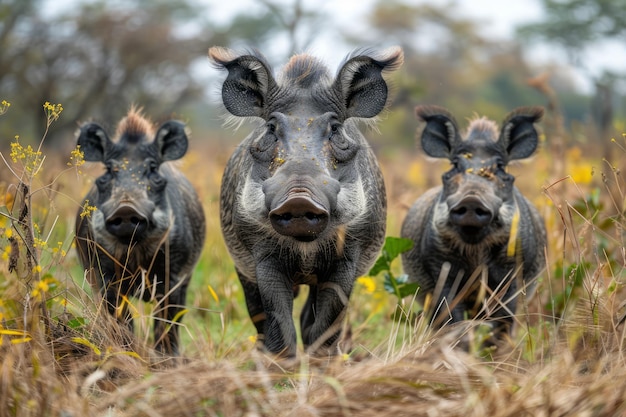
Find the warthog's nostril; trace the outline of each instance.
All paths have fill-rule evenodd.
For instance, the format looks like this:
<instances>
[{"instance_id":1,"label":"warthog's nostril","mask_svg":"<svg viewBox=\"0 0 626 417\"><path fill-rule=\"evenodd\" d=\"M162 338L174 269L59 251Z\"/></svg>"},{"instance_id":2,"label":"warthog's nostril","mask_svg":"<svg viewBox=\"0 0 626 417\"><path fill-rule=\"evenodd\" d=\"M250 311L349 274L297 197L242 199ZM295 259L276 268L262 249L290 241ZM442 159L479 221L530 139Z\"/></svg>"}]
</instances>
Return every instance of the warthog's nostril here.
<instances>
[{"instance_id":1,"label":"warthog's nostril","mask_svg":"<svg viewBox=\"0 0 626 417\"><path fill-rule=\"evenodd\" d=\"M316 222L320 220L320 216L317 214L311 212L307 212L305 215L306 218L311 221Z\"/></svg>"},{"instance_id":2,"label":"warthog's nostril","mask_svg":"<svg viewBox=\"0 0 626 417\"><path fill-rule=\"evenodd\" d=\"M282 215L275 214L274 213L273 218L277 221L287 222L291 220L293 216L289 213L285 213L287 214L280 214Z\"/></svg>"},{"instance_id":3,"label":"warthog's nostril","mask_svg":"<svg viewBox=\"0 0 626 417\"><path fill-rule=\"evenodd\" d=\"M466 214L467 210L467 208L465 207L461 207L450 211L456 215L462 216L462 215Z\"/></svg>"},{"instance_id":4,"label":"warthog's nostril","mask_svg":"<svg viewBox=\"0 0 626 417\"><path fill-rule=\"evenodd\" d=\"M122 221L122 219L118 217L107 222L108 225L117 226L121 225Z\"/></svg>"},{"instance_id":5,"label":"warthog's nostril","mask_svg":"<svg viewBox=\"0 0 626 417\"><path fill-rule=\"evenodd\" d=\"M487 210L482 209L482 208L479 207L475 209L475 214L480 217L485 216L491 216L491 213Z\"/></svg>"}]
</instances>

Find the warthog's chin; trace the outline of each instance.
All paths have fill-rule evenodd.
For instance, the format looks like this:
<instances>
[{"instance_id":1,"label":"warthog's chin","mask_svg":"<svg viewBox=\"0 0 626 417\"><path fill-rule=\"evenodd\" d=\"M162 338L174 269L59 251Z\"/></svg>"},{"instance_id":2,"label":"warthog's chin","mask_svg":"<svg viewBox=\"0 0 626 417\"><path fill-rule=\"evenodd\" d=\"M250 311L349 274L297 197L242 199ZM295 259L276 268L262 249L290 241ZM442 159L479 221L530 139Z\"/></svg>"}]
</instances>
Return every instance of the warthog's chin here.
<instances>
[{"instance_id":1,"label":"warthog's chin","mask_svg":"<svg viewBox=\"0 0 626 417\"><path fill-rule=\"evenodd\" d=\"M287 231L278 229L279 228L274 228L274 231L286 238L296 240L294 241L305 243L313 242L318 239L323 231L319 232L313 231L309 229L297 230L291 230Z\"/></svg>"},{"instance_id":2,"label":"warthog's chin","mask_svg":"<svg viewBox=\"0 0 626 417\"><path fill-rule=\"evenodd\" d=\"M301 235L303 236L293 236L294 239L300 242L306 242L304 243L311 242L317 239L317 236L305 235Z\"/></svg>"},{"instance_id":3,"label":"warthog's chin","mask_svg":"<svg viewBox=\"0 0 626 417\"><path fill-rule=\"evenodd\" d=\"M484 240L487 235L489 231L487 227L465 226L456 226L455 228L459 236L464 243L469 244L477 244Z\"/></svg>"}]
</instances>

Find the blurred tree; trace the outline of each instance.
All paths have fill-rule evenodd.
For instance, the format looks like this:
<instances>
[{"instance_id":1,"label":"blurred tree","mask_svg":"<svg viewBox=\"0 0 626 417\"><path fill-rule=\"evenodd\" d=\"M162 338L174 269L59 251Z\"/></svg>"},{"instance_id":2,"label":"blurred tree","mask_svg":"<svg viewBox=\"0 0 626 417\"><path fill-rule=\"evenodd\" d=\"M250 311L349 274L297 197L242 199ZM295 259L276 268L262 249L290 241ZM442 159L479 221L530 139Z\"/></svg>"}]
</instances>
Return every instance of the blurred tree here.
<instances>
[{"instance_id":1,"label":"blurred tree","mask_svg":"<svg viewBox=\"0 0 626 417\"><path fill-rule=\"evenodd\" d=\"M626 1L622 0L541 0L546 16L545 21L520 26L517 33L526 39L548 41L563 47L573 63L585 68L584 56L585 48L596 42L611 38L621 38L626 39Z\"/></svg>"},{"instance_id":2,"label":"blurred tree","mask_svg":"<svg viewBox=\"0 0 626 417\"><path fill-rule=\"evenodd\" d=\"M331 20L316 6L306 8L304 0L292 0L288 2L277 0L258 0L256 7L248 10L241 10L232 21L217 31L225 36L222 44L237 48L242 47L259 49L274 64L284 64L292 55L306 50L311 44L320 31L326 29Z\"/></svg>"},{"instance_id":3,"label":"blurred tree","mask_svg":"<svg viewBox=\"0 0 626 417\"><path fill-rule=\"evenodd\" d=\"M525 61L520 46L514 42L490 39L480 34L481 22L476 22L458 14L455 2L411 4L400 0L378 0L369 16L370 29L365 34L356 36L348 32L345 38L355 43L364 41L379 45L381 39L388 44L398 43L405 49L405 62L403 68L394 78L398 92L394 101L394 110L389 123L383 121L381 128L387 138L401 138L404 145L413 145L417 123L413 114L414 106L419 103L441 104L460 117L470 117L476 113L500 120L514 107L541 103L543 99L540 94L526 85L526 80L537 71ZM462 119L458 122L462 124L466 121Z\"/></svg>"},{"instance_id":4,"label":"blurred tree","mask_svg":"<svg viewBox=\"0 0 626 417\"><path fill-rule=\"evenodd\" d=\"M585 59L585 52L599 43L608 39L620 39L626 42L626 0L541 0L545 13L545 20L538 22L518 27L518 33L521 38L531 42L541 41L548 42L563 48L569 58L570 62L585 71L589 73L589 66ZM598 137L604 139L604 156L610 159L611 147L609 140L611 133L614 114L614 105L619 84L626 80L626 74L614 74L606 70L603 74L593 80L596 88L595 96L592 102L591 114L598 128Z\"/></svg>"},{"instance_id":5,"label":"blurred tree","mask_svg":"<svg viewBox=\"0 0 626 417\"><path fill-rule=\"evenodd\" d=\"M593 82L595 92L588 112L592 117L593 123L583 131L583 137L588 144L586 148L595 156L600 156L608 162L595 168L601 172L602 185L608 189L607 211L615 210L616 214L623 214L622 204L611 204L624 195L619 183L621 174L624 170L623 153L610 139L623 132L615 132L614 119L621 85L622 102L626 74L614 74L606 70L599 76L591 75L590 63L585 58L587 52L607 40L618 40L623 43L626 39L626 0L541 0L546 15L544 20L519 27L517 32L521 38L531 42L544 41L561 48L565 51L571 63L585 72ZM615 59L624 59L616 56Z\"/></svg>"},{"instance_id":6,"label":"blurred tree","mask_svg":"<svg viewBox=\"0 0 626 417\"><path fill-rule=\"evenodd\" d=\"M46 141L47 145L73 146L72 134L79 122L92 118L110 126L127 111L132 102L144 107L151 116L165 118L188 103L202 96L204 88L193 76L192 66L196 60L204 59L212 34L192 0L140 0L79 2L62 14L50 17L42 14L43 2L39 0L5 0L0 5L0 90L1 98L12 103L10 113L0 127L3 138L11 138L18 133L23 140L37 141L43 133L42 105L46 101L63 104L64 112Z\"/></svg>"}]
</instances>

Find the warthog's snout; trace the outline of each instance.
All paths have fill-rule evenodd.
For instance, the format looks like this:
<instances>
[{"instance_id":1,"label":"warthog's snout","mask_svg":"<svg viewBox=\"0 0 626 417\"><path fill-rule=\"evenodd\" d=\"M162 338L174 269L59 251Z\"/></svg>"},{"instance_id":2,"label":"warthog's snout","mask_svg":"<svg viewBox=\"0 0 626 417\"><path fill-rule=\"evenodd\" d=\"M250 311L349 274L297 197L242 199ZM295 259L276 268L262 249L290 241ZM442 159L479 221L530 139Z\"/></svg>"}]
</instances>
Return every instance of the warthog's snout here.
<instances>
[{"instance_id":1,"label":"warthog's snout","mask_svg":"<svg viewBox=\"0 0 626 417\"><path fill-rule=\"evenodd\" d=\"M464 198L452 207L450 207L450 220L452 224L465 228L482 228L490 224L494 217L494 214L490 208L486 206L478 196L470 195Z\"/></svg>"},{"instance_id":2,"label":"warthog's snout","mask_svg":"<svg viewBox=\"0 0 626 417\"><path fill-rule=\"evenodd\" d=\"M122 240L129 240L133 237L136 241L141 237L146 230L148 225L148 219L137 211L133 206L126 204L118 207L106 220L106 228L108 232Z\"/></svg>"},{"instance_id":3,"label":"warthog's snout","mask_svg":"<svg viewBox=\"0 0 626 417\"><path fill-rule=\"evenodd\" d=\"M290 195L284 202L274 209L270 211L269 215L272 227L281 235L290 236L300 241L313 241L325 230L329 222L329 211L311 198L307 192L297 192Z\"/></svg>"}]
</instances>

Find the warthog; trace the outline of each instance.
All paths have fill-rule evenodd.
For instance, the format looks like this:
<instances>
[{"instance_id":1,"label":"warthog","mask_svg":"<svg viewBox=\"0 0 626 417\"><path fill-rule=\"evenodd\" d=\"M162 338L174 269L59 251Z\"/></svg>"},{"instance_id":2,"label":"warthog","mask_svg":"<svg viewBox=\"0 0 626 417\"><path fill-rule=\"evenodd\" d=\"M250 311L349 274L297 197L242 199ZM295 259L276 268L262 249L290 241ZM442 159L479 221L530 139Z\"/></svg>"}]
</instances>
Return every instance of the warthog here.
<instances>
[{"instance_id":1,"label":"warthog","mask_svg":"<svg viewBox=\"0 0 626 417\"><path fill-rule=\"evenodd\" d=\"M169 162L181 158L187 151L188 141L184 125L176 121L168 121L156 130L138 111L133 109L118 125L116 141L112 141L102 127L94 123L85 124L80 128L78 143L86 161L103 162L107 171L95 180L95 184L85 197L83 206L95 206L96 210L87 217L82 207L76 218L76 230L78 253L92 284L100 290L110 313L128 322L132 331L132 321L125 297L135 296L145 301L157 300L158 313L154 323L155 346L160 352L178 354L179 341L177 325L173 322L184 308L187 288L193 269L199 258L205 238L205 221L203 209L194 189L184 175Z\"/></svg>"},{"instance_id":2,"label":"warthog","mask_svg":"<svg viewBox=\"0 0 626 417\"><path fill-rule=\"evenodd\" d=\"M234 116L255 118L262 122L235 150L225 169L221 189L221 224L224 237L245 294L249 314L258 332L258 338L269 352L290 357L296 355L296 334L292 314L295 290L301 283L310 286L309 295L301 315L301 327L303 343L308 352L314 354L331 354L337 352L338 341L355 279L368 271L379 252L385 236L386 198L383 180L377 161L369 145L357 127L357 120L375 118L386 106L389 90L381 73L397 68L403 61L402 49L395 47L378 54L361 51L348 56L334 79L318 59L305 54L292 57L278 78L274 78L272 70L264 58L256 53L240 55L228 49L214 47L209 50L209 56L217 67L229 71L222 87L222 100L227 110Z\"/></svg>"},{"instance_id":3,"label":"warthog","mask_svg":"<svg viewBox=\"0 0 626 417\"><path fill-rule=\"evenodd\" d=\"M434 106L417 106L416 111L417 117L426 123L421 138L421 145L425 153L432 157L449 159L453 167L441 177L443 185L429 190L417 200L408 212L402 226L401 236L414 240L415 246L402 256L404 270L409 274L409 280L420 284L419 297L423 301L428 293L433 296L431 308L440 314L433 316L434 323L441 324L448 316L453 323L468 317L490 317L496 319L497 331L503 331L511 325L519 294L534 288L534 279L545 266L546 231L543 221L535 207L523 196L514 184L514 177L505 170L509 161L530 157L537 147L538 135L533 125L542 117L543 109L539 107L521 107L507 115L499 132L497 124L483 117L472 120L465 136L461 137L455 120L447 110Z\"/></svg>"}]
</instances>

